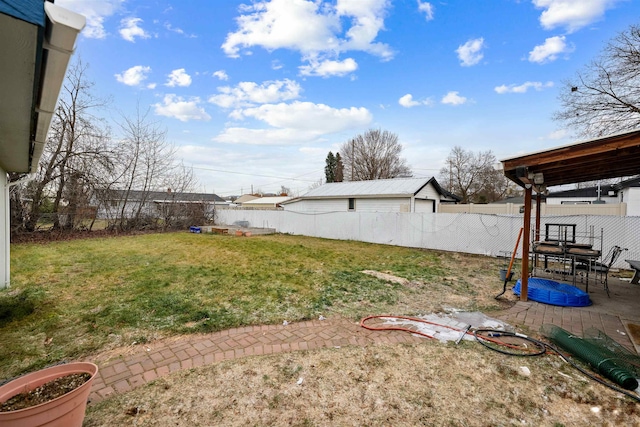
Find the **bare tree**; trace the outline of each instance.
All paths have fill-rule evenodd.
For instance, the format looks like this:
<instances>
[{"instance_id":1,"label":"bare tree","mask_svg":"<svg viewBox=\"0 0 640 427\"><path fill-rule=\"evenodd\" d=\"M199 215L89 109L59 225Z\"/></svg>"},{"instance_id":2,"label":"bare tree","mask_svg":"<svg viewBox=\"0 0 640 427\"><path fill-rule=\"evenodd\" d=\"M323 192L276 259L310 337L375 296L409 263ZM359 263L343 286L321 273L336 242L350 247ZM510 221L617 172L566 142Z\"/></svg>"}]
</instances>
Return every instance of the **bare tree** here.
<instances>
[{"instance_id":1,"label":"bare tree","mask_svg":"<svg viewBox=\"0 0 640 427\"><path fill-rule=\"evenodd\" d=\"M113 180L119 194L119 211L114 223L118 229L128 229L144 227L157 227L156 221L160 216L154 211L151 196L152 192L161 189L170 189L175 194L189 191L194 187L195 182L192 171L176 161L176 148L166 141L166 130L161 129L158 123L148 120L149 110L143 113L138 109L134 117L124 117L120 125L123 136L117 148L118 156L118 166ZM167 210L171 216L176 214L176 209ZM171 221L165 222L161 226L171 226ZM109 192L114 195L114 190Z\"/></svg>"},{"instance_id":2,"label":"bare tree","mask_svg":"<svg viewBox=\"0 0 640 427\"><path fill-rule=\"evenodd\" d=\"M446 166L440 170L439 182L452 193L461 197L461 203L486 203L498 200L517 191L501 171L495 168L497 161L492 151L488 151L475 153L464 149L456 145L451 151L446 160Z\"/></svg>"},{"instance_id":3,"label":"bare tree","mask_svg":"<svg viewBox=\"0 0 640 427\"><path fill-rule=\"evenodd\" d=\"M293 193L291 189L290 188L283 185L282 184L279 193L280 196L291 196Z\"/></svg>"},{"instance_id":4,"label":"bare tree","mask_svg":"<svg viewBox=\"0 0 640 427\"><path fill-rule=\"evenodd\" d=\"M598 57L577 73L575 77L564 82L564 87L559 96L562 109L554 115L554 119L562 122L581 137L596 137L634 129L640 127L640 25L633 25L610 41L609 41Z\"/></svg>"},{"instance_id":5,"label":"bare tree","mask_svg":"<svg viewBox=\"0 0 640 427\"><path fill-rule=\"evenodd\" d=\"M42 203L51 199L53 203L53 212L58 213L53 218L53 228L71 229L78 224L77 215L81 209L79 205L86 202L87 187L95 186L97 181L105 177L104 171L112 167L110 151L108 145L108 127L93 113L107 104L106 100L94 97L91 92L94 83L87 80L87 65L78 60L69 68L56 110L35 181L24 188L28 197L32 199L30 211L25 221L25 228L30 231L34 231L41 214Z\"/></svg>"},{"instance_id":6,"label":"bare tree","mask_svg":"<svg viewBox=\"0 0 640 427\"><path fill-rule=\"evenodd\" d=\"M342 182L344 179L344 166L339 152L336 152L335 159L336 164L335 167L335 182Z\"/></svg>"},{"instance_id":7,"label":"bare tree","mask_svg":"<svg viewBox=\"0 0 640 427\"><path fill-rule=\"evenodd\" d=\"M180 197L186 197L185 194L191 192L195 185L195 178L192 169L185 167L182 163L178 163L172 158L169 168L162 179L162 181L168 188L167 194L169 199L163 211L161 226L164 229L184 228L190 225L207 223L215 218L215 205L209 205L203 200L191 197L186 200L181 200Z\"/></svg>"},{"instance_id":8,"label":"bare tree","mask_svg":"<svg viewBox=\"0 0 640 427\"><path fill-rule=\"evenodd\" d=\"M382 179L411 176L412 172L405 159L401 158L402 146L399 142L396 134L387 131L375 130L369 130L359 135L341 145L342 161L344 168L344 176L347 180L354 181Z\"/></svg>"}]
</instances>

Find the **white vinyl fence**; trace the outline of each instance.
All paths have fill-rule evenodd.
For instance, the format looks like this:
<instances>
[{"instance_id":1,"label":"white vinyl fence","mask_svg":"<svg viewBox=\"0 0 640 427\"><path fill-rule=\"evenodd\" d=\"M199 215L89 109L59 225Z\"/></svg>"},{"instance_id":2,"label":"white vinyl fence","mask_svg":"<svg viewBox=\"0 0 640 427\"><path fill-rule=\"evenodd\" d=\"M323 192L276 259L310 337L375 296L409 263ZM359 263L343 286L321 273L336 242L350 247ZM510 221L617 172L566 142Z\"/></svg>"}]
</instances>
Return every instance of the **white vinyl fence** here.
<instances>
[{"instance_id":1,"label":"white vinyl fence","mask_svg":"<svg viewBox=\"0 0 640 427\"><path fill-rule=\"evenodd\" d=\"M589 204L555 204L541 203L541 217L552 216L578 216L583 215L602 216L606 215L623 216L627 216L627 203ZM489 214L500 214L515 215L520 214L524 207L523 204L504 203L506 204L439 204L438 213L466 213ZM535 204L532 205L532 215L535 215Z\"/></svg>"},{"instance_id":2,"label":"white vinyl fence","mask_svg":"<svg viewBox=\"0 0 640 427\"><path fill-rule=\"evenodd\" d=\"M273 228L280 233L344 240L351 240L408 247L424 248L493 256L504 255L513 251L519 231L523 222L521 215L464 214L444 213L378 213L336 212L315 214L283 211L217 209L217 223L231 225L239 221L245 221L250 227ZM577 241L584 241L592 232L594 237L593 246L597 249L602 249L605 256L612 246L617 245L627 249L614 266L620 268L630 268L624 259L640 259L640 217L627 217L580 215L576 216L550 216L541 218L541 239L544 239L545 223L576 224ZM522 256L519 248L516 256Z\"/></svg>"}]
</instances>

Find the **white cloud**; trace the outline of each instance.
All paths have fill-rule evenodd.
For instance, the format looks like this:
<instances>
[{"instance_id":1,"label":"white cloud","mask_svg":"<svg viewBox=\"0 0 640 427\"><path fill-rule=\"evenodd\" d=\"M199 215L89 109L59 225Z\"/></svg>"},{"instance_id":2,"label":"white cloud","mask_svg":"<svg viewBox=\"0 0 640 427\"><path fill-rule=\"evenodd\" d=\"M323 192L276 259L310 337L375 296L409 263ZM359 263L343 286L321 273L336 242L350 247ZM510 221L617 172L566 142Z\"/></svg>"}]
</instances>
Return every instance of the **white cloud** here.
<instances>
[{"instance_id":1,"label":"white cloud","mask_svg":"<svg viewBox=\"0 0 640 427\"><path fill-rule=\"evenodd\" d=\"M269 50L288 49L300 52L304 61L315 61L321 64L328 59L333 59L341 53L352 50L368 52L387 60L392 58L393 53L389 46L375 41L378 34L384 27L384 18L387 10L390 6L389 0L340 0L334 5L311 0L272 0L271 2L259 1L239 8L242 13L236 20L239 30L228 34L221 47L229 57L238 57L241 51L251 53L247 49L256 46Z\"/></svg>"},{"instance_id":2,"label":"white cloud","mask_svg":"<svg viewBox=\"0 0 640 427\"><path fill-rule=\"evenodd\" d=\"M99 1L73 0L57 0L56 4L63 7L85 16L87 21L82 33L85 37L90 38L102 39L106 37L107 33L104 28L104 20L117 12L125 0L103 0Z\"/></svg>"},{"instance_id":3,"label":"white cloud","mask_svg":"<svg viewBox=\"0 0 640 427\"><path fill-rule=\"evenodd\" d=\"M237 86L233 87L226 86L217 88L220 94L211 96L208 101L224 108L250 106L257 104L273 103L288 100L292 100L298 98L302 89L298 83L292 80L284 79L285 80L267 81L259 85L254 82L240 82Z\"/></svg>"},{"instance_id":4,"label":"white cloud","mask_svg":"<svg viewBox=\"0 0 640 427\"><path fill-rule=\"evenodd\" d=\"M191 76L186 73L184 68L180 68L182 69L177 69L172 71L167 77L168 77L167 83L165 83L166 86L173 87L177 86L184 87L189 87L192 81Z\"/></svg>"},{"instance_id":5,"label":"white cloud","mask_svg":"<svg viewBox=\"0 0 640 427\"><path fill-rule=\"evenodd\" d=\"M338 42L333 36L333 28L337 29L339 23L335 17L319 13L319 4L309 1L303 1L276 0L269 2L257 2L250 6L245 6L240 10L247 13L235 19L239 28L237 32L229 33L222 47L225 53L231 57L238 57L241 49L256 46L260 46L268 50L283 48L297 50L305 53L337 47Z\"/></svg>"},{"instance_id":6,"label":"white cloud","mask_svg":"<svg viewBox=\"0 0 640 427\"><path fill-rule=\"evenodd\" d=\"M263 121L271 126L281 128L291 128L301 130L311 130L319 134L332 133L355 127L365 126L371 122L372 117L370 112L364 107L357 108L355 107L338 109L322 104L295 101L291 103L267 104L252 108L248 108L241 111L241 115Z\"/></svg>"},{"instance_id":7,"label":"white cloud","mask_svg":"<svg viewBox=\"0 0 640 427\"><path fill-rule=\"evenodd\" d=\"M399 99L398 102L400 105L406 108L409 108L422 105L431 105L431 100L427 99L420 101L414 100L412 95L410 94L406 94Z\"/></svg>"},{"instance_id":8,"label":"white cloud","mask_svg":"<svg viewBox=\"0 0 640 427\"><path fill-rule=\"evenodd\" d=\"M199 106L201 100L197 97L191 98L191 100L186 101L181 97L174 94L168 94L164 96L162 103L154 104L156 114L177 119L184 122L192 120L197 120L208 121L211 117L207 114L203 108Z\"/></svg>"},{"instance_id":9,"label":"white cloud","mask_svg":"<svg viewBox=\"0 0 640 427\"><path fill-rule=\"evenodd\" d=\"M303 132L291 129L253 129L238 127L229 127L212 139L216 142L235 144L260 145L269 145L273 146L280 145L290 145L312 141L318 136L316 133L307 132Z\"/></svg>"},{"instance_id":10,"label":"white cloud","mask_svg":"<svg viewBox=\"0 0 640 427\"><path fill-rule=\"evenodd\" d=\"M155 89L157 87L157 83L151 83L147 85L147 88L150 89Z\"/></svg>"},{"instance_id":11,"label":"white cloud","mask_svg":"<svg viewBox=\"0 0 640 427\"><path fill-rule=\"evenodd\" d=\"M310 65L300 66L299 69L301 75L308 76L320 76L324 77L335 76L343 76L352 72L358 68L356 61L351 58L347 58L342 61L325 60L320 62L316 61L310 61Z\"/></svg>"},{"instance_id":12,"label":"white cloud","mask_svg":"<svg viewBox=\"0 0 640 427\"><path fill-rule=\"evenodd\" d=\"M143 22L141 18L129 17L121 20L121 27L119 31L122 38L126 40L131 42L135 42L135 37L144 38L150 38L149 34L142 29L139 24Z\"/></svg>"},{"instance_id":13,"label":"white cloud","mask_svg":"<svg viewBox=\"0 0 640 427\"><path fill-rule=\"evenodd\" d=\"M557 27L564 27L569 32L573 32L590 24L602 18L607 10L612 7L621 0L533 0L534 6L540 9L544 9L539 18L542 27L546 29L553 29Z\"/></svg>"},{"instance_id":14,"label":"white cloud","mask_svg":"<svg viewBox=\"0 0 640 427\"><path fill-rule=\"evenodd\" d=\"M227 74L224 70L218 70L213 73L213 76L217 77L218 79L223 81L227 81L229 78Z\"/></svg>"},{"instance_id":15,"label":"white cloud","mask_svg":"<svg viewBox=\"0 0 640 427\"><path fill-rule=\"evenodd\" d=\"M311 157L323 156L326 152L326 149L323 147L302 147L299 149L299 153L300 152Z\"/></svg>"},{"instance_id":16,"label":"white cloud","mask_svg":"<svg viewBox=\"0 0 640 427\"><path fill-rule=\"evenodd\" d=\"M567 129L561 129L553 132L547 135L547 139L556 140L563 139L569 136L571 136L570 135Z\"/></svg>"},{"instance_id":17,"label":"white cloud","mask_svg":"<svg viewBox=\"0 0 640 427\"><path fill-rule=\"evenodd\" d=\"M193 34L188 34L182 29L181 28L172 26L169 22L165 22L164 26L167 30L184 36L190 38L196 38L197 36Z\"/></svg>"},{"instance_id":18,"label":"white cloud","mask_svg":"<svg viewBox=\"0 0 640 427\"><path fill-rule=\"evenodd\" d=\"M441 102L444 104L453 105L455 106L464 104L468 102L468 100L466 97L460 96L458 91L450 91L442 98Z\"/></svg>"},{"instance_id":19,"label":"white cloud","mask_svg":"<svg viewBox=\"0 0 640 427\"><path fill-rule=\"evenodd\" d=\"M475 39L471 39L464 44L459 46L456 52L460 61L462 66L471 66L475 65L480 62L483 57L482 49L485 47L483 38L479 38Z\"/></svg>"},{"instance_id":20,"label":"white cloud","mask_svg":"<svg viewBox=\"0 0 640 427\"><path fill-rule=\"evenodd\" d=\"M573 48L567 45L565 40L565 36L554 36L546 39L544 44L536 46L534 48L529 54L528 60L531 62L542 63L550 62L556 60L558 56L563 53L569 53L573 51Z\"/></svg>"},{"instance_id":21,"label":"white cloud","mask_svg":"<svg viewBox=\"0 0 640 427\"><path fill-rule=\"evenodd\" d=\"M418 0L418 10L421 12L425 13L425 17L427 21L430 21L434 19L434 9L432 4L427 2L422 2Z\"/></svg>"},{"instance_id":22,"label":"white cloud","mask_svg":"<svg viewBox=\"0 0 640 427\"><path fill-rule=\"evenodd\" d=\"M393 53L390 48L386 44L374 42L379 32L384 29L384 19L387 8L391 6L389 0L342 0L337 2L336 9L337 15L341 18L348 18L353 24L346 34L346 40L342 41L340 48L341 51L355 50L369 52L387 60L393 58Z\"/></svg>"},{"instance_id":23,"label":"white cloud","mask_svg":"<svg viewBox=\"0 0 640 427\"><path fill-rule=\"evenodd\" d=\"M233 116L239 119L246 118L252 118L267 124L270 128L252 129L240 127L229 127L213 139L218 142L259 145L287 145L308 143L316 140L324 135L339 132L350 129L360 129L369 125L372 120L372 115L365 107L358 108L354 107L338 109L322 104L296 101L292 103L267 104L258 107L235 111Z\"/></svg>"},{"instance_id":24,"label":"white cloud","mask_svg":"<svg viewBox=\"0 0 640 427\"><path fill-rule=\"evenodd\" d=\"M146 79L148 75L151 71L151 67L147 66L139 65L132 67L119 74L115 74L117 81L126 85L131 86L136 86L142 83Z\"/></svg>"},{"instance_id":25,"label":"white cloud","mask_svg":"<svg viewBox=\"0 0 640 427\"><path fill-rule=\"evenodd\" d=\"M495 87L494 89L498 94L513 93L526 93L530 87L537 91L541 91L545 88L553 87L554 83L550 81L545 83L539 82L532 82L528 81L520 85L503 85Z\"/></svg>"}]
</instances>

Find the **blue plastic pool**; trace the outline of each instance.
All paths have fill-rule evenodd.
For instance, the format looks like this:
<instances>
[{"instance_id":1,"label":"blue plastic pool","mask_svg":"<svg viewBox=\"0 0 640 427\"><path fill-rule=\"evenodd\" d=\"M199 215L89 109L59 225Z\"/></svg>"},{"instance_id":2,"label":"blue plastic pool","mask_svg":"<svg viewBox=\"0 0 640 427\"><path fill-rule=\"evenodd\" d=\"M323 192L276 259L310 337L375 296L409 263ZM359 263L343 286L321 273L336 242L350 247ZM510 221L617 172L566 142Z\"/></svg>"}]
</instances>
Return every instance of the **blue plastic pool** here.
<instances>
[{"instance_id":1,"label":"blue plastic pool","mask_svg":"<svg viewBox=\"0 0 640 427\"><path fill-rule=\"evenodd\" d=\"M580 307L592 305L588 294L580 289L574 286L546 279L538 278L528 278L528 290L527 294L529 299L535 301L551 305ZM521 284L521 280L519 279L513 288L513 293L520 296Z\"/></svg>"}]
</instances>

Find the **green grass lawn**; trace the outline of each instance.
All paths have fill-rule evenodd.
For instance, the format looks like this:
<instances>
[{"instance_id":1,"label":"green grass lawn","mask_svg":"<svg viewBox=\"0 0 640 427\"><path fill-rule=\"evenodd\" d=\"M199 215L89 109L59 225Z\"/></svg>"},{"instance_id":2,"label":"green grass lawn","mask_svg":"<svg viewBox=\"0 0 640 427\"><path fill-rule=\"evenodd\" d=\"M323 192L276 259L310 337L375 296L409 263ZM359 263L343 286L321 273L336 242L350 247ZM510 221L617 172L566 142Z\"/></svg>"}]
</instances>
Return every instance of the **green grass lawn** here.
<instances>
[{"instance_id":1,"label":"green grass lawn","mask_svg":"<svg viewBox=\"0 0 640 427\"><path fill-rule=\"evenodd\" d=\"M316 318L320 315L340 315L355 319L371 314L415 314L418 310L417 301L423 301L421 308L436 310L438 305L429 306L432 292L460 299L475 294L472 274L456 278L451 266L457 255L416 249L285 235L257 236L249 238L181 232L34 244L18 244L11 247L12 288L0 292L0 380L64 360L72 360L115 347L144 342L171 335L213 331L232 327ZM406 278L422 285L406 286L389 283L361 273L362 269L382 271ZM489 297L481 301L472 298L464 303L469 308L492 305ZM495 275L498 268L492 259L479 257Z\"/></svg>"}]
</instances>

